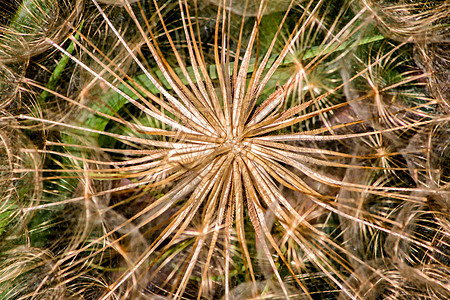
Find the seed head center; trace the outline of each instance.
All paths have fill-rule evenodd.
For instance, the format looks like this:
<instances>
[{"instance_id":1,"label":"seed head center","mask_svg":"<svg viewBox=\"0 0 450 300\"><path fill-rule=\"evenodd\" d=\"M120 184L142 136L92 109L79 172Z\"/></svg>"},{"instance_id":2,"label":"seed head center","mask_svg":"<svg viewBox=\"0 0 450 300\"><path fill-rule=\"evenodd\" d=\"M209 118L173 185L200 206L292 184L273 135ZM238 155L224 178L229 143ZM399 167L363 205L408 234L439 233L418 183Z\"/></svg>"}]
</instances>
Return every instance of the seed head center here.
<instances>
[{"instance_id":1,"label":"seed head center","mask_svg":"<svg viewBox=\"0 0 450 300\"><path fill-rule=\"evenodd\" d=\"M225 142L231 146L231 151L232 151L234 155L238 155L242 152L243 148L243 146L240 139L236 137L231 137Z\"/></svg>"}]
</instances>

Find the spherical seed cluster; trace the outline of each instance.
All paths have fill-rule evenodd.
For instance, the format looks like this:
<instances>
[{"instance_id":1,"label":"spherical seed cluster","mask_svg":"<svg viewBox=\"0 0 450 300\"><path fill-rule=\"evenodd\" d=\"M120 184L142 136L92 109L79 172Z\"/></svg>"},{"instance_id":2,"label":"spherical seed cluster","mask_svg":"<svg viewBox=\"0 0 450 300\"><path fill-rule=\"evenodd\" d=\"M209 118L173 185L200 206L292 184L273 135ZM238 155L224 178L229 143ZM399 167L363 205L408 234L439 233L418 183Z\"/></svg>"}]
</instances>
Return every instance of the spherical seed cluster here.
<instances>
[{"instance_id":1,"label":"spherical seed cluster","mask_svg":"<svg viewBox=\"0 0 450 300\"><path fill-rule=\"evenodd\" d=\"M14 183L7 182L9 202L0 209L0 234L3 241L15 241L4 250L0 262L0 298L143 299L163 298L188 299L240 299L247 298L340 299L402 298L412 294L431 299L448 299L448 223L447 204L449 176L445 169L448 140L443 138L448 121L446 101L430 94L444 89L425 88L425 82L441 82L445 75L433 80L414 64L428 72L434 65L415 58L426 54L423 44L429 30L424 19L442 25L448 13L439 6L347 1L239 1L80 0L64 3L63 19L50 22L58 28L29 43L27 31L14 36L24 49L30 46L30 68L25 71L28 63L13 57L0 35L0 79L15 84L4 92L0 108L11 107L12 100L24 93L22 109L14 108L0 116L18 130L27 126L26 134L41 140L10 152L10 139L5 139L1 151L15 158L1 178L14 178ZM41 9L26 9L38 23L37 15L52 15L45 9L60 2L52 0L30 1ZM418 33L411 38L397 20L398 15L409 15ZM434 43L447 32L436 25ZM34 174L32 183L12 174ZM394 17L395 28L389 30L386 20ZM408 44L416 39L414 56ZM44 49L48 62L37 57ZM16 32L20 25L1 32ZM24 23L26 29L41 27Z\"/></svg>"}]
</instances>

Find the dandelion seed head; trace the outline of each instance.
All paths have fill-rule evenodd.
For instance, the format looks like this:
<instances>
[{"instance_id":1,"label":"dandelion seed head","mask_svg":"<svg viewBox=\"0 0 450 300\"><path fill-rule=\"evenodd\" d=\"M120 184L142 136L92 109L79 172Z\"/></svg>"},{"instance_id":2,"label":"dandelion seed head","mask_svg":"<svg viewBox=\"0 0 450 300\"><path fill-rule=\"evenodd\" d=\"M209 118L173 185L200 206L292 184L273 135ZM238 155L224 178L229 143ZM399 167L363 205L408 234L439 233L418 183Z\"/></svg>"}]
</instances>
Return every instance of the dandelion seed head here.
<instances>
[{"instance_id":1,"label":"dandelion seed head","mask_svg":"<svg viewBox=\"0 0 450 300\"><path fill-rule=\"evenodd\" d=\"M384 273L393 267L385 262L387 256L401 253L403 261L418 265L427 260L422 249L434 248L427 236L416 230L416 222L408 216L423 209L425 187L416 187L405 165L424 183L426 175L435 173L422 152L405 151L401 138L437 121L406 101L411 99L431 102L416 85L413 92L396 98L399 90L421 77L405 71L400 53L404 45L390 41L384 46L379 45L385 37L373 32L366 4L359 12L353 1L335 6L323 1L281 1L279 7L272 5L278 1L202 1L215 4L202 14L199 1L164 1L92 0L91 8L99 22L88 29L73 28L75 52L70 52L64 42L49 37L46 42L89 76L77 95L61 94L31 80L26 81L32 88L46 91L78 108L80 117L54 119L23 115L19 119L69 130L55 136L49 149L29 149L28 153L44 153L54 160L24 171L43 175L43 195L35 195L29 211L79 212L82 217L68 222L51 220L37 225L76 223L75 232L65 241L55 243L54 249L64 249L54 258L62 281L71 288L92 277L89 287L99 285L93 298L80 292L76 296L101 299L136 299L153 295L177 299L230 298L234 290L244 287L248 296L256 299L262 294L280 298L314 298L320 291L335 298L364 299L360 286L368 277L393 282ZM395 236L395 251L386 251L381 243ZM397 71L395 81L384 80L386 69ZM68 186L77 187L73 195L59 193L55 185L72 192ZM114 42L97 45L97 33ZM448 175L432 175L443 179L442 190L448 187ZM398 247L415 246L413 256ZM410 232L398 226L404 222L412 223ZM40 231L39 227L26 232L26 238ZM411 162L412 153L420 158ZM120 49L111 52L110 44ZM446 141L439 147L448 149Z\"/></svg>"}]
</instances>

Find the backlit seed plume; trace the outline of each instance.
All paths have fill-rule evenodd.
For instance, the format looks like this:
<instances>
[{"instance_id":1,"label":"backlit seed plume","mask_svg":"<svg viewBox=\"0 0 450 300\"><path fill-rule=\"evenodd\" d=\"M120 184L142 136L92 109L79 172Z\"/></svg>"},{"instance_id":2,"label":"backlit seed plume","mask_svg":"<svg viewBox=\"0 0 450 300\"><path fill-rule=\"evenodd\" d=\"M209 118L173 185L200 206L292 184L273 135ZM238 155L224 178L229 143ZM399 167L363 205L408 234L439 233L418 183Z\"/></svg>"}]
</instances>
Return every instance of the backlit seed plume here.
<instances>
[{"instance_id":1,"label":"backlit seed plume","mask_svg":"<svg viewBox=\"0 0 450 300\"><path fill-rule=\"evenodd\" d=\"M419 88L409 88L425 77L407 64L406 43L389 43L370 26L370 10L364 5L350 13L350 2L342 8L327 5L325 1L281 1L278 8L268 1L105 1L91 0L89 17L100 28L77 29L65 44L48 37L45 42L71 61L81 73L74 81L80 88L75 97L68 97L34 80L22 78L23 84L70 103L74 114L63 119L47 119L29 115L19 115L20 121L43 124L49 128L62 128L65 132L46 142L46 148L35 150L53 158L41 172L48 177L42 202L25 211L53 209L80 215L78 222L72 221L74 232L72 238L61 237L56 248L61 254L51 260L59 275L59 294L64 287L68 294L100 299L149 299L155 295L178 299L237 299L244 294L251 297L314 299L321 293L337 298L356 299L371 294L369 274L393 286L400 286L389 272L395 268L389 264L376 265L387 253L379 249L387 236L421 249L431 244L420 236L400 229L399 211L409 202L424 203L430 189L415 184L408 165L410 156L426 157L424 150L408 145L406 138L449 118L435 114L436 101L425 96ZM57 185L72 192L55 196ZM360 237L371 246L363 248L354 237ZM442 197L447 192L434 187L433 193ZM422 175L426 166L417 166L413 168ZM388 81L382 71L390 70ZM67 51L69 42L76 51Z\"/></svg>"}]
</instances>

